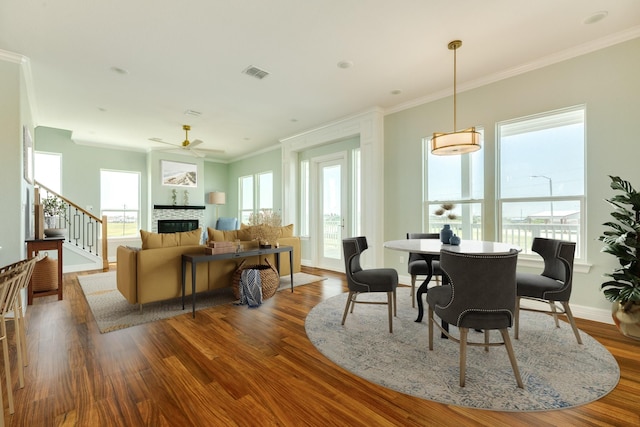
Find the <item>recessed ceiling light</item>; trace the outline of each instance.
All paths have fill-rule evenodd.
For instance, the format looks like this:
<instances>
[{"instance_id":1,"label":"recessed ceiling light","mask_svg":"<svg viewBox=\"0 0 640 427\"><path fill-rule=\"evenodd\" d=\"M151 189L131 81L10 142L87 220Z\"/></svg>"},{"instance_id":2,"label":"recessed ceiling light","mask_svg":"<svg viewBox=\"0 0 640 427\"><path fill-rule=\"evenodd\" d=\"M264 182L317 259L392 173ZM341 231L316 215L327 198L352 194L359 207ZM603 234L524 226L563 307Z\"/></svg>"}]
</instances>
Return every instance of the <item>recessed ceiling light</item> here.
<instances>
[{"instance_id":1,"label":"recessed ceiling light","mask_svg":"<svg viewBox=\"0 0 640 427\"><path fill-rule=\"evenodd\" d=\"M201 116L202 113L197 111L188 109L189 110L184 111L184 114L187 115L197 117Z\"/></svg>"},{"instance_id":2,"label":"recessed ceiling light","mask_svg":"<svg viewBox=\"0 0 640 427\"><path fill-rule=\"evenodd\" d=\"M112 68L111 66L111 71L116 72L114 73L125 75L130 73L125 69L119 67L113 66Z\"/></svg>"},{"instance_id":3,"label":"recessed ceiling light","mask_svg":"<svg viewBox=\"0 0 640 427\"><path fill-rule=\"evenodd\" d=\"M589 24L593 24L602 20L608 16L608 12L606 11L599 11L594 13L588 17L583 21L583 23L589 25Z\"/></svg>"},{"instance_id":4,"label":"recessed ceiling light","mask_svg":"<svg viewBox=\"0 0 640 427\"><path fill-rule=\"evenodd\" d=\"M398 95L402 93L402 90L396 89L394 90L392 90L391 93L393 95Z\"/></svg>"},{"instance_id":5,"label":"recessed ceiling light","mask_svg":"<svg viewBox=\"0 0 640 427\"><path fill-rule=\"evenodd\" d=\"M354 65L352 61L341 61L337 63L337 65L339 68L346 69L350 68Z\"/></svg>"}]
</instances>

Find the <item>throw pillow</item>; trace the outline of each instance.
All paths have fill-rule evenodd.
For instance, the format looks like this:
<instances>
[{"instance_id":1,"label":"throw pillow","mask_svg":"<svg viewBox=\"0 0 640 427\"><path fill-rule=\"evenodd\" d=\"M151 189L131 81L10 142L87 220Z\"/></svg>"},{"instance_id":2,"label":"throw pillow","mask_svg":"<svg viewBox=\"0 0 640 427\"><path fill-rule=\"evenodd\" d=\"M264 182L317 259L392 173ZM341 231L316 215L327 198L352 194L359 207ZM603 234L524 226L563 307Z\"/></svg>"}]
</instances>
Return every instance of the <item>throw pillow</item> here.
<instances>
[{"instance_id":1,"label":"throw pillow","mask_svg":"<svg viewBox=\"0 0 640 427\"><path fill-rule=\"evenodd\" d=\"M200 229L196 229L188 232L168 233L156 233L140 230L142 245L142 249L153 249L158 248L180 246L195 245L199 245L200 241Z\"/></svg>"},{"instance_id":2,"label":"throw pillow","mask_svg":"<svg viewBox=\"0 0 640 427\"><path fill-rule=\"evenodd\" d=\"M281 229L280 237L293 237L294 224L290 224L286 226L282 226Z\"/></svg>"}]
</instances>

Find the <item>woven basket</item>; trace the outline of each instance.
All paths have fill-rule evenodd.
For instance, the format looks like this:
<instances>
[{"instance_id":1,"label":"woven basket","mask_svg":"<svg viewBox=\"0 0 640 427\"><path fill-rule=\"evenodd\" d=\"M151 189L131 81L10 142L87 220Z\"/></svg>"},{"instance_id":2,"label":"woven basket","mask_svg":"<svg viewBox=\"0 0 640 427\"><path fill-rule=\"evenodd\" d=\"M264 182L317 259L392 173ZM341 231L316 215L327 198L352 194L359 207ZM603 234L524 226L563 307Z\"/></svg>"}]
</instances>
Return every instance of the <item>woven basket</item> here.
<instances>
[{"instance_id":1,"label":"woven basket","mask_svg":"<svg viewBox=\"0 0 640 427\"><path fill-rule=\"evenodd\" d=\"M46 256L36 262L32 276L32 292L40 292L54 290L58 287L57 280L58 282L58 264L57 260L52 259Z\"/></svg>"},{"instance_id":2,"label":"woven basket","mask_svg":"<svg viewBox=\"0 0 640 427\"><path fill-rule=\"evenodd\" d=\"M242 261L235 271L233 277L232 286L233 294L236 299L240 299L240 279L243 270L248 269L260 270L260 274L263 300L267 299L273 296L279 287L280 281L279 274L275 267L271 264L269 260L265 258L266 265L245 265L245 260Z\"/></svg>"}]
</instances>

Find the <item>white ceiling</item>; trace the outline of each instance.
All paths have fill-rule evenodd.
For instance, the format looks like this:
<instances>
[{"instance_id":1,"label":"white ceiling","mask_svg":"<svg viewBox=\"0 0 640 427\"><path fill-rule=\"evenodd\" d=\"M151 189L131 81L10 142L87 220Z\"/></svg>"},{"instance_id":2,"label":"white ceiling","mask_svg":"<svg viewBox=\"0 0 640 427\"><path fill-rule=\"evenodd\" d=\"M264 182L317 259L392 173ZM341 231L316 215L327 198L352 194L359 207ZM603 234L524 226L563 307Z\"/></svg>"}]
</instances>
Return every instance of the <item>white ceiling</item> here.
<instances>
[{"instance_id":1,"label":"white ceiling","mask_svg":"<svg viewBox=\"0 0 640 427\"><path fill-rule=\"evenodd\" d=\"M203 140L202 148L226 151L211 158L225 161L275 145L278 140L376 106L391 111L453 93L453 53L446 48L449 41L460 38L464 43L458 52L458 91L598 48L640 36L640 0L332 0L108 0L0 0L0 51L0 59L19 54L29 59L37 125L70 130L76 142L115 145L144 150L169 147L148 140L153 137L178 144L184 139L183 124L191 124L190 138ZM261 81L241 73L250 64L272 73ZM599 10L608 12L605 19L589 25L583 22ZM353 62L351 68L339 68L340 61ZM202 113L197 117L184 114L188 109ZM128 71L125 75L113 71L114 67Z\"/></svg>"}]
</instances>

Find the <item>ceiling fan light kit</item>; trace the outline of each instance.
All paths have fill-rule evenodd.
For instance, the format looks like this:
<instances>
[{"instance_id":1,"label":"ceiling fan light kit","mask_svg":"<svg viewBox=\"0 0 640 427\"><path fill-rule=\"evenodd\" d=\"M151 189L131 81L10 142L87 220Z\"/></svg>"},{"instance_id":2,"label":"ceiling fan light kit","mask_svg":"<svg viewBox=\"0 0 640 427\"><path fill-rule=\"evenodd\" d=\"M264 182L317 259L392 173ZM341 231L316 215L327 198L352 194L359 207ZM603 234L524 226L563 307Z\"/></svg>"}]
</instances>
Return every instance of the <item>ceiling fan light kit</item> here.
<instances>
[{"instance_id":1,"label":"ceiling fan light kit","mask_svg":"<svg viewBox=\"0 0 640 427\"><path fill-rule=\"evenodd\" d=\"M166 149L168 150L172 150L176 149L188 151L192 155L199 158L205 157L207 153L214 154L220 154L225 152L223 150L207 149L200 149L196 150L195 147L203 143L203 141L198 139L189 142L188 134L191 129L191 125L183 125L182 127L185 132L185 140L178 144L176 144L164 141L159 138L150 138L150 140L156 142L173 146L173 149Z\"/></svg>"}]
</instances>

